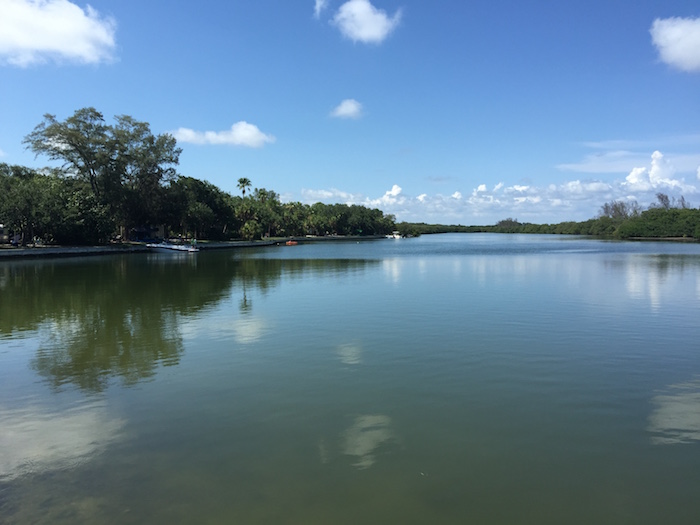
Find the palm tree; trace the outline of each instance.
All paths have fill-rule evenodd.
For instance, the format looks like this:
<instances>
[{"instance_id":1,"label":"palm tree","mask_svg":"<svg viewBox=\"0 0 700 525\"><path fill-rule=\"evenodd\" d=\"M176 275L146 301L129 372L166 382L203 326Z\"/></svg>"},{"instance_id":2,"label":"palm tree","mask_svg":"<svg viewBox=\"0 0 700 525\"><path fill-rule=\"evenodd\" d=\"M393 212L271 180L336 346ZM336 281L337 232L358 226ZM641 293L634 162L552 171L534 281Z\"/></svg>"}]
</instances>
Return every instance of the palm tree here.
<instances>
[{"instance_id":1,"label":"palm tree","mask_svg":"<svg viewBox=\"0 0 700 525\"><path fill-rule=\"evenodd\" d=\"M251 187L251 181L247 178L240 178L239 177L237 186L242 192L243 197L245 197L246 189Z\"/></svg>"}]
</instances>

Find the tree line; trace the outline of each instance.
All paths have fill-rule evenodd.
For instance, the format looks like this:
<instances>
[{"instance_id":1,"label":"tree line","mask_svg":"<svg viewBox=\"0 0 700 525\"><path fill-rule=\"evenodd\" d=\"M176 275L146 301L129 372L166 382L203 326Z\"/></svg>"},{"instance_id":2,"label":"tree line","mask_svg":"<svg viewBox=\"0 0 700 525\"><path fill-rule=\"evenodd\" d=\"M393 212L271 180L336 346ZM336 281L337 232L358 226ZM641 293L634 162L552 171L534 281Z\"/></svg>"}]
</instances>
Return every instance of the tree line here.
<instances>
[{"instance_id":1,"label":"tree line","mask_svg":"<svg viewBox=\"0 0 700 525\"><path fill-rule=\"evenodd\" d=\"M636 201L611 201L602 205L597 217L581 222L569 221L553 224L520 223L517 219L509 218L499 221L495 225L481 226L444 225L398 222L397 229L404 235L414 235L451 232L474 233L481 232L512 233L566 234L596 236L622 239L645 238L682 238L692 240L700 240L700 209L692 208L683 196L677 199L658 192L656 202L651 204L645 211Z\"/></svg>"},{"instance_id":2,"label":"tree line","mask_svg":"<svg viewBox=\"0 0 700 525\"><path fill-rule=\"evenodd\" d=\"M129 116L116 116L114 125L107 124L102 114L94 108L82 108L62 122L49 114L23 141L34 153L62 163L62 167L38 169L0 163L0 223L28 244L38 237L48 243L79 245L106 243L113 239L136 240L151 236L157 226L167 235L213 240L247 239L309 235L383 235L395 229L394 216L358 205L282 203L276 192L262 188L252 188L251 180L244 177L237 179L241 196L231 194L206 181L178 174L176 168L181 150L170 134L153 135L147 123L138 121Z\"/></svg>"}]
</instances>

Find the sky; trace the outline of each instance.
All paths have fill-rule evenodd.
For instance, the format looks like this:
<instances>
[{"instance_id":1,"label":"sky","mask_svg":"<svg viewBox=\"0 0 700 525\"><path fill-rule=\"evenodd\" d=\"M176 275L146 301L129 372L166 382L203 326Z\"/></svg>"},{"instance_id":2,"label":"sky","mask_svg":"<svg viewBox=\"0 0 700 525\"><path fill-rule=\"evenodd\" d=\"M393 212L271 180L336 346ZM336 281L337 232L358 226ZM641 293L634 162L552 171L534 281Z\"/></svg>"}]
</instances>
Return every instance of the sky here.
<instances>
[{"instance_id":1,"label":"sky","mask_svg":"<svg viewBox=\"0 0 700 525\"><path fill-rule=\"evenodd\" d=\"M614 200L636 201L646 208L660 192L700 207L700 3L696 0L536 0L430 0L118 0L0 0L0 162L41 168L50 162L26 149L22 141L49 113L63 120L80 108L95 107L110 124L118 114L148 122L154 134L171 133L182 149L178 173L210 182L235 195L239 178L247 177L254 187L277 191L283 201L361 204L394 214L399 221L473 225L492 224L506 218L542 224L597 217L602 204Z\"/></svg>"}]
</instances>

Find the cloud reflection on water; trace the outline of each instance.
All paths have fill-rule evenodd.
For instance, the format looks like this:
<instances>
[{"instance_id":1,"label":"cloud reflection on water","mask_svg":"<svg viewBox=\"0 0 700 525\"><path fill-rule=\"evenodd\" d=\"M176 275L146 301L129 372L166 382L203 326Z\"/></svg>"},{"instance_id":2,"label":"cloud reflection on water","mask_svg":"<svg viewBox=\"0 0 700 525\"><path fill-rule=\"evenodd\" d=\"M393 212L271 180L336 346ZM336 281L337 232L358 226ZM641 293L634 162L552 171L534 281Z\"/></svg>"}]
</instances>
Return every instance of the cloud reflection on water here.
<instances>
[{"instance_id":1,"label":"cloud reflection on water","mask_svg":"<svg viewBox=\"0 0 700 525\"><path fill-rule=\"evenodd\" d=\"M393 439L393 433L391 429L391 420L388 416L382 415L363 415L355 418L354 424L344 432L343 439L343 454L353 456L356 460L352 465L359 469L365 469L371 467L376 461L377 448Z\"/></svg>"},{"instance_id":2,"label":"cloud reflection on water","mask_svg":"<svg viewBox=\"0 0 700 525\"><path fill-rule=\"evenodd\" d=\"M667 445L690 443L700 441L700 379L672 386L668 392L658 394L652 398L653 409L648 420L648 431L654 434L651 438L652 444Z\"/></svg>"},{"instance_id":3,"label":"cloud reflection on water","mask_svg":"<svg viewBox=\"0 0 700 525\"><path fill-rule=\"evenodd\" d=\"M105 405L98 402L93 402L58 413L36 406L12 409L0 406L0 480L10 480L28 474L76 467L104 450L119 437L126 421L108 417Z\"/></svg>"},{"instance_id":4,"label":"cloud reflection on water","mask_svg":"<svg viewBox=\"0 0 700 525\"><path fill-rule=\"evenodd\" d=\"M270 332L272 323L261 317L247 314L237 319L231 320L227 311L224 310L215 314L193 317L183 320L178 328L184 341L191 341L203 338L210 338L218 340L231 340L243 345L257 342Z\"/></svg>"},{"instance_id":5,"label":"cloud reflection on water","mask_svg":"<svg viewBox=\"0 0 700 525\"><path fill-rule=\"evenodd\" d=\"M336 351L338 357L343 364L350 365L357 365L362 363L362 357L363 351L361 346L356 343L347 343L339 345Z\"/></svg>"}]
</instances>

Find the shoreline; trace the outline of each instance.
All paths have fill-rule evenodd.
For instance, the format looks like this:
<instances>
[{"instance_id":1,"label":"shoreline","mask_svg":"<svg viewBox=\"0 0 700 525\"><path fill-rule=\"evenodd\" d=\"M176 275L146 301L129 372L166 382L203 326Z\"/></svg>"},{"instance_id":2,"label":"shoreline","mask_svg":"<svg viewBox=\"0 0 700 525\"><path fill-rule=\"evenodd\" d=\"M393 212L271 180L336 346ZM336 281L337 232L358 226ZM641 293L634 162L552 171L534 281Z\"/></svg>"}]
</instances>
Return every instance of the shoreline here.
<instances>
[{"instance_id":1,"label":"shoreline","mask_svg":"<svg viewBox=\"0 0 700 525\"><path fill-rule=\"evenodd\" d=\"M125 243L120 245L90 246L45 246L11 247L7 245L0 245L0 261L7 260L48 258L59 258L142 253L153 253L151 249L147 247L145 243ZM383 238L383 236L328 236L324 237L289 237L255 241L198 242L197 247L202 251L244 248L253 248L285 245L287 241L294 241L300 244L319 242L373 240Z\"/></svg>"}]
</instances>

